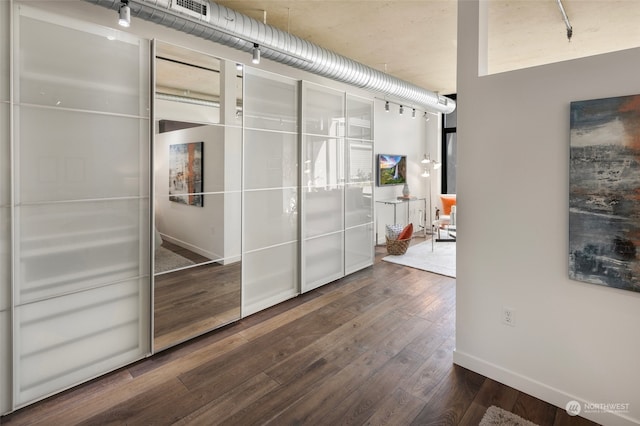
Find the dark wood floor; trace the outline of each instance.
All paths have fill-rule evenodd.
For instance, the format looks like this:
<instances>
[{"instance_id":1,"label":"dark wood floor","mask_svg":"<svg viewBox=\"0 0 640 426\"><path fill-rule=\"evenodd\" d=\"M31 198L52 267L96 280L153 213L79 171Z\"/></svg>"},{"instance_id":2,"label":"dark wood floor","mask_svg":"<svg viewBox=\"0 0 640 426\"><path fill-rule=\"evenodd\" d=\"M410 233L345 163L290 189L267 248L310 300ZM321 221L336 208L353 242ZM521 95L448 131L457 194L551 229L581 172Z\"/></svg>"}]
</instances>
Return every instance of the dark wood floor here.
<instances>
[{"instance_id":1,"label":"dark wood floor","mask_svg":"<svg viewBox=\"0 0 640 426\"><path fill-rule=\"evenodd\" d=\"M154 344L156 348L161 349L229 323L240 318L241 292L241 261L225 265L210 263L155 276L154 311ZM165 241L162 246L199 264L210 260L197 254Z\"/></svg>"},{"instance_id":2,"label":"dark wood floor","mask_svg":"<svg viewBox=\"0 0 640 426\"><path fill-rule=\"evenodd\" d=\"M337 425L341 424L362 425L477 425L488 406L497 405L541 425L594 425L584 419L568 416L565 411L453 364L456 280L402 266L380 261L385 248L378 248L375 265L343 279L235 323L2 418L2 423L8 425L172 425Z\"/></svg>"}]
</instances>

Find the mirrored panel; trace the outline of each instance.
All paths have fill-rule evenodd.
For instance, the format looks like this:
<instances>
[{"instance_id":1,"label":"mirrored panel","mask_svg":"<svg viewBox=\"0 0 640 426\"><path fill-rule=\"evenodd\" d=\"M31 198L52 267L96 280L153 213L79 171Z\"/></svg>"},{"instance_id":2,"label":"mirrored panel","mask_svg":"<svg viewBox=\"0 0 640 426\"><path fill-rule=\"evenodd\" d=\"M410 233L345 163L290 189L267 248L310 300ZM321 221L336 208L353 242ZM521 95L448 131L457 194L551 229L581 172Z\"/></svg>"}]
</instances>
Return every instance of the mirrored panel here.
<instances>
[{"instance_id":1,"label":"mirrored panel","mask_svg":"<svg viewBox=\"0 0 640 426\"><path fill-rule=\"evenodd\" d=\"M233 228L234 217L224 217L225 209L240 211L241 192L202 194L204 207L211 207L198 219L195 214L186 215L179 205L177 210L164 216L161 208L156 209L158 234L156 238L155 267L154 329L156 349L165 348L238 319L239 315L241 269L239 238L233 239L230 231L229 239L225 238L226 232L225 227ZM156 199L157 206L163 204L160 199ZM175 232L181 233L177 239ZM183 217L188 215L192 220Z\"/></svg>"},{"instance_id":2,"label":"mirrored panel","mask_svg":"<svg viewBox=\"0 0 640 426\"><path fill-rule=\"evenodd\" d=\"M154 351L164 349L239 319L241 298L241 243L242 109L242 71L234 63L208 55L161 42L156 42L156 86L155 97L156 129L154 148Z\"/></svg>"}]
</instances>

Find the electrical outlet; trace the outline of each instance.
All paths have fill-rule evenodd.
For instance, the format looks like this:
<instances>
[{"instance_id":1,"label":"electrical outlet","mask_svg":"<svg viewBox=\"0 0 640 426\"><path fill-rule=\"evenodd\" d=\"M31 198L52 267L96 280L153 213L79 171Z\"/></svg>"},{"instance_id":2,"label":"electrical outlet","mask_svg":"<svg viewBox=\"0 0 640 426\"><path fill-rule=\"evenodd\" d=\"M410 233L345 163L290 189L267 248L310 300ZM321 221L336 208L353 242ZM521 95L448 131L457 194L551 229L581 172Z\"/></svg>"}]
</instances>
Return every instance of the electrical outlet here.
<instances>
[{"instance_id":1,"label":"electrical outlet","mask_svg":"<svg viewBox=\"0 0 640 426\"><path fill-rule=\"evenodd\" d=\"M510 326L515 327L515 310L511 308L505 307L503 307L502 312L502 323Z\"/></svg>"}]
</instances>

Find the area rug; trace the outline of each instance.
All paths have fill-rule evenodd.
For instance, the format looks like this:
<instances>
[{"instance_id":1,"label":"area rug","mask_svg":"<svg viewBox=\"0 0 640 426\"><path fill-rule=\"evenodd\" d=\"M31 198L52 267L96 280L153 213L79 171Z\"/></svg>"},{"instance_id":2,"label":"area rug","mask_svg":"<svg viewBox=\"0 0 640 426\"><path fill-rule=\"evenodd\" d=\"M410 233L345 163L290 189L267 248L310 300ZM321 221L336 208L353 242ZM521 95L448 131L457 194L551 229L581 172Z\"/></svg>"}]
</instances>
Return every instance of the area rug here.
<instances>
[{"instance_id":1,"label":"area rug","mask_svg":"<svg viewBox=\"0 0 640 426\"><path fill-rule=\"evenodd\" d=\"M393 255L386 256L381 260L393 263L399 264L426 271L455 278L456 276L456 242L437 242L433 243L433 251L431 239L424 242L411 246L404 255L397 256Z\"/></svg>"},{"instance_id":2,"label":"area rug","mask_svg":"<svg viewBox=\"0 0 640 426\"><path fill-rule=\"evenodd\" d=\"M194 262L163 247L159 247L155 252L155 273L160 273L192 265L194 264Z\"/></svg>"},{"instance_id":3,"label":"area rug","mask_svg":"<svg viewBox=\"0 0 640 426\"><path fill-rule=\"evenodd\" d=\"M510 412L495 406L489 406L478 426L539 426Z\"/></svg>"}]
</instances>

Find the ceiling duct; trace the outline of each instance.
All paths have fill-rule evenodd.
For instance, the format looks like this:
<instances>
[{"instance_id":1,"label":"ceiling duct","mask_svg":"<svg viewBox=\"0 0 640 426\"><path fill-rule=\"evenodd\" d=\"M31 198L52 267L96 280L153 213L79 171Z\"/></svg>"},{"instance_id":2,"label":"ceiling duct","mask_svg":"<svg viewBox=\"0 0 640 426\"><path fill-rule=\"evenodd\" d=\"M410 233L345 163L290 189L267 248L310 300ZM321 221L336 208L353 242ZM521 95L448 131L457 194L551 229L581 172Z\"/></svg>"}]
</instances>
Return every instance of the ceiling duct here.
<instances>
[{"instance_id":1,"label":"ceiling duct","mask_svg":"<svg viewBox=\"0 0 640 426\"><path fill-rule=\"evenodd\" d=\"M204 0L129 0L131 15L145 20L250 53L256 44L260 45L261 56L299 69L370 91L382 93L386 97L400 101L404 104L435 112L450 113L455 110L456 104L454 100L437 94L338 54L218 4ZM87 0L85 1L118 11L121 0Z\"/></svg>"}]
</instances>

